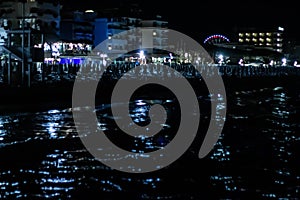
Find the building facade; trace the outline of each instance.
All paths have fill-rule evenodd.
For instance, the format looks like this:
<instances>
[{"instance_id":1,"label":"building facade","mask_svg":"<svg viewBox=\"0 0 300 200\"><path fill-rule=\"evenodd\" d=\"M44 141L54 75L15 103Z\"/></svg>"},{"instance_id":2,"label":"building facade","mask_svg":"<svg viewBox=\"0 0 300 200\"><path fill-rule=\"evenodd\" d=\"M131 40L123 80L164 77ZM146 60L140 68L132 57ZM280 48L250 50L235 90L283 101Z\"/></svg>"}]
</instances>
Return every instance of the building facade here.
<instances>
[{"instance_id":1,"label":"building facade","mask_svg":"<svg viewBox=\"0 0 300 200\"><path fill-rule=\"evenodd\" d=\"M102 42L106 40L108 40L106 48L112 52L127 53L126 49L130 49L129 45L134 45L134 44L139 42L140 38L139 39L136 35L128 36L117 35L125 31L130 31L130 29L141 26L141 19L132 17L112 17L110 18L97 18L95 21L95 31L94 33L95 37L94 44L95 47Z\"/></svg>"},{"instance_id":2,"label":"building facade","mask_svg":"<svg viewBox=\"0 0 300 200\"><path fill-rule=\"evenodd\" d=\"M133 31L134 28L141 27L149 27L154 28L152 33L153 39L153 48L161 49L165 49L168 44L168 37L167 32L168 22L163 20L159 18L148 20L140 18L130 17L114 17L112 18L99 18L95 20L94 45L95 46L106 40L107 47L106 48L112 52L127 53L127 49L128 50L136 49L136 47L141 48L142 40L142 33L138 33ZM123 32L127 30L129 34L118 34Z\"/></svg>"},{"instance_id":3,"label":"building facade","mask_svg":"<svg viewBox=\"0 0 300 200\"><path fill-rule=\"evenodd\" d=\"M63 16L62 14L61 25L61 30L60 39L64 41L73 42L78 42L82 43L93 44L94 38L94 23L96 16L97 18L97 13L91 10L86 10L88 11L73 11L66 13L65 12Z\"/></svg>"},{"instance_id":4,"label":"building facade","mask_svg":"<svg viewBox=\"0 0 300 200\"><path fill-rule=\"evenodd\" d=\"M1 27L7 30L13 30L25 28L26 29L32 29L43 32L48 36L47 40L54 40L59 38L60 32L60 9L61 7L58 0L29 0L21 2L17 1L9 0L5 0L0 2ZM24 27L22 26L24 21Z\"/></svg>"},{"instance_id":5,"label":"building facade","mask_svg":"<svg viewBox=\"0 0 300 200\"><path fill-rule=\"evenodd\" d=\"M29 31L33 30L43 34L37 41L37 37L28 39L29 32L25 37L25 46L29 48L35 46L40 48L44 48L45 53L45 57L51 60L55 59L64 54L77 54L82 52L86 55L87 51L90 51L102 42L107 40L107 49L112 52L127 53L127 49L131 49L136 47L140 47L142 40L141 34L128 34L125 36L118 34L124 31L129 31L137 27L158 27L153 33L153 48L163 49L167 47L168 43L167 29L159 29L168 27L168 22L162 19L161 16L155 16L144 19L140 16L141 10L135 5L124 8L105 9L96 11L90 10L83 11L63 9L58 0L27 0L21 1L5 0L0 2L0 42L3 46L9 40L14 42L7 46L17 45L20 47L24 41L22 40L24 30ZM9 39L7 34L13 30L21 34L11 34Z\"/></svg>"},{"instance_id":6,"label":"building facade","mask_svg":"<svg viewBox=\"0 0 300 200\"><path fill-rule=\"evenodd\" d=\"M245 45L253 45L257 47L267 48L270 49L274 50L278 52L283 52L284 40L284 28L280 27L279 27L275 29L269 29L249 28L239 29L238 32L238 44Z\"/></svg>"}]
</instances>

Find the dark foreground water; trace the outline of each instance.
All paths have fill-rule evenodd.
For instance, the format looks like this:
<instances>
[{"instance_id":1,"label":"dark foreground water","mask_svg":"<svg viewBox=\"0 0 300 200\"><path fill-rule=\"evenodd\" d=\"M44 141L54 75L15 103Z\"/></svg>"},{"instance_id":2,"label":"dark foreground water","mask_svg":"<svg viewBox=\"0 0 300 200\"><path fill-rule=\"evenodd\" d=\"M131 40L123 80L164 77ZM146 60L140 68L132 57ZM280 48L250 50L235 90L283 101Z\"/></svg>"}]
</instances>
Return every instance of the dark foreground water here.
<instances>
[{"instance_id":1,"label":"dark foreground water","mask_svg":"<svg viewBox=\"0 0 300 200\"><path fill-rule=\"evenodd\" d=\"M43 109L37 110L6 112L0 116L0 199L120 199L245 199L298 199L300 195L300 114L300 90L299 83L294 79L282 81L280 77L267 81L262 77L255 80L244 81L236 80L227 80L227 117L224 129L220 138L214 148L209 155L202 159L198 159L198 152L200 147L202 130L188 151L179 159L167 167L158 171L142 174L132 174L112 170L99 162L88 152L81 142L74 126L71 107L60 108L49 105ZM165 104L172 120L167 121L164 125L167 136L160 136L139 145L150 148L163 145L172 139L172 127L176 126L176 110L177 102L172 98L166 99L149 99ZM101 118L101 128L113 136L110 138L118 141L118 136L112 120L112 116L106 110L111 104L102 104L96 108ZM142 123L148 120L146 112L149 107L149 100L135 99L132 103L132 118L138 123ZM208 104L208 96L199 93L198 100L204 104ZM203 121L207 120L205 106L203 106ZM122 146L125 140L115 142ZM134 149L126 142L130 151ZM224 109L221 104L219 109Z\"/></svg>"}]
</instances>

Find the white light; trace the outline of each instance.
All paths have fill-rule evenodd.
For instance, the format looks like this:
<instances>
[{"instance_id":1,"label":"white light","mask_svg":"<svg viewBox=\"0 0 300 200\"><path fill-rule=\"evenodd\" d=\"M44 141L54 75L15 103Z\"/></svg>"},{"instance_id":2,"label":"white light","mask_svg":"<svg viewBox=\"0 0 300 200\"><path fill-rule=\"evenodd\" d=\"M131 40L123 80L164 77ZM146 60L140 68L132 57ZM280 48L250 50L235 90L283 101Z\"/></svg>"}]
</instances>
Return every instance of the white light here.
<instances>
[{"instance_id":1,"label":"white light","mask_svg":"<svg viewBox=\"0 0 300 200\"><path fill-rule=\"evenodd\" d=\"M154 36L158 35L157 34L154 30L153 35Z\"/></svg>"},{"instance_id":2,"label":"white light","mask_svg":"<svg viewBox=\"0 0 300 200\"><path fill-rule=\"evenodd\" d=\"M279 32L280 31L284 31L284 28L282 27L278 27Z\"/></svg>"},{"instance_id":3,"label":"white light","mask_svg":"<svg viewBox=\"0 0 300 200\"><path fill-rule=\"evenodd\" d=\"M239 65L243 65L243 59L240 59L239 61Z\"/></svg>"},{"instance_id":4,"label":"white light","mask_svg":"<svg viewBox=\"0 0 300 200\"><path fill-rule=\"evenodd\" d=\"M146 58L143 50L142 49L139 53L140 60L140 64L143 64L141 65L146 64Z\"/></svg>"},{"instance_id":5,"label":"white light","mask_svg":"<svg viewBox=\"0 0 300 200\"><path fill-rule=\"evenodd\" d=\"M86 10L85 13L94 13L94 11L92 10Z\"/></svg>"},{"instance_id":6,"label":"white light","mask_svg":"<svg viewBox=\"0 0 300 200\"><path fill-rule=\"evenodd\" d=\"M300 67L300 63L299 65L297 61L294 61L294 66L296 67Z\"/></svg>"},{"instance_id":7,"label":"white light","mask_svg":"<svg viewBox=\"0 0 300 200\"><path fill-rule=\"evenodd\" d=\"M218 57L219 61L218 63L221 64L224 62L224 58L222 54L221 53Z\"/></svg>"},{"instance_id":8,"label":"white light","mask_svg":"<svg viewBox=\"0 0 300 200\"><path fill-rule=\"evenodd\" d=\"M287 63L287 60L288 59L284 58L282 60L282 64L284 67Z\"/></svg>"},{"instance_id":9,"label":"white light","mask_svg":"<svg viewBox=\"0 0 300 200\"><path fill-rule=\"evenodd\" d=\"M145 58L144 51L142 49L139 54L140 56L140 58Z\"/></svg>"}]
</instances>

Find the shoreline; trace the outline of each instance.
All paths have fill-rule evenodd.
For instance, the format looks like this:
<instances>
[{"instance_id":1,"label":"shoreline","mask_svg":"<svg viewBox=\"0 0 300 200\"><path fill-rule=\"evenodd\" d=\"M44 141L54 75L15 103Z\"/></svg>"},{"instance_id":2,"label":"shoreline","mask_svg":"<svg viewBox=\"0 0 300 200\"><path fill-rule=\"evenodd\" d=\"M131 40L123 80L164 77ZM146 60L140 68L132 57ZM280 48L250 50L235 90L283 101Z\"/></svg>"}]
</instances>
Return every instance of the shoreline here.
<instances>
[{"instance_id":1,"label":"shoreline","mask_svg":"<svg viewBox=\"0 0 300 200\"><path fill-rule=\"evenodd\" d=\"M72 100L73 84L68 83L67 85L60 84L51 86L45 85L36 86L31 88L14 88L10 87L0 88L0 113L20 112L25 111L37 111L50 109L54 108L61 109L68 108L72 107ZM258 77L244 77L240 78L231 76L232 77L222 77L226 89L226 93L230 93L234 91L249 90L265 88L286 87L293 89L297 89L297 85L300 85L300 81L299 76L265 77L264 76ZM112 90L114 85L118 81L116 80L106 82L105 89L101 92L106 93ZM162 93L157 95L162 95L162 97L167 97ZM150 94L152 91L148 91L143 92L146 92ZM192 83L195 80L191 79Z\"/></svg>"}]
</instances>

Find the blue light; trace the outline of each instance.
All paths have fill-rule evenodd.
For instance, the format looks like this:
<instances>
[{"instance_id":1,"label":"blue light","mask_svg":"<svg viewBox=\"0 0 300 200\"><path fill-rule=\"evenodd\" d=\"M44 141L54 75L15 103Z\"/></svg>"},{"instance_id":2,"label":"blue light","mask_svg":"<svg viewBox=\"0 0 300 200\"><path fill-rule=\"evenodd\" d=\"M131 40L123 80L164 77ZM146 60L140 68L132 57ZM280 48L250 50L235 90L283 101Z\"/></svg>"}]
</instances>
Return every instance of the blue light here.
<instances>
[{"instance_id":1,"label":"blue light","mask_svg":"<svg viewBox=\"0 0 300 200\"><path fill-rule=\"evenodd\" d=\"M77 65L78 64L82 64L83 58L60 58L60 60L59 64L71 64L72 63Z\"/></svg>"}]
</instances>

